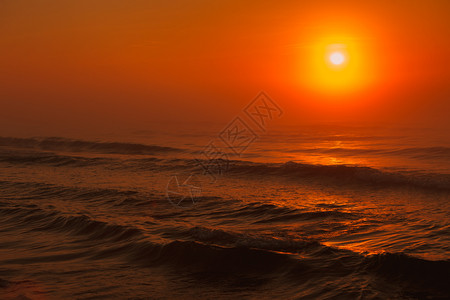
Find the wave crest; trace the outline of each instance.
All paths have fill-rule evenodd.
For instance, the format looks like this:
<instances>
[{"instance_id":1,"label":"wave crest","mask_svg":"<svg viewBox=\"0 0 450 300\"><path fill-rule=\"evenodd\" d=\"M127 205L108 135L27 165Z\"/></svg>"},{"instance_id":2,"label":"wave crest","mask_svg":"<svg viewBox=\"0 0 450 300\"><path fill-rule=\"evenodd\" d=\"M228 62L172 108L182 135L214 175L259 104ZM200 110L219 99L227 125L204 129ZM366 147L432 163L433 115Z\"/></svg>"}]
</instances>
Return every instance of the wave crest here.
<instances>
[{"instance_id":1,"label":"wave crest","mask_svg":"<svg viewBox=\"0 0 450 300\"><path fill-rule=\"evenodd\" d=\"M143 155L151 155L168 152L181 152L182 150L177 148L154 145L149 145L133 143L110 142L92 141L77 140L57 137L45 138L22 138L0 137L0 146L30 149L35 149L57 151L82 152L109 154Z\"/></svg>"},{"instance_id":2,"label":"wave crest","mask_svg":"<svg viewBox=\"0 0 450 300\"><path fill-rule=\"evenodd\" d=\"M397 172L389 172L383 171L369 167L342 165L318 165L298 163L290 161L283 164L255 163L247 163L243 162L239 163L234 162L229 171L234 173L257 176L266 176L273 175L286 178L308 180L326 180L341 184L363 184L375 186L392 187L396 187L401 186L450 191L450 174L408 174Z\"/></svg>"}]
</instances>

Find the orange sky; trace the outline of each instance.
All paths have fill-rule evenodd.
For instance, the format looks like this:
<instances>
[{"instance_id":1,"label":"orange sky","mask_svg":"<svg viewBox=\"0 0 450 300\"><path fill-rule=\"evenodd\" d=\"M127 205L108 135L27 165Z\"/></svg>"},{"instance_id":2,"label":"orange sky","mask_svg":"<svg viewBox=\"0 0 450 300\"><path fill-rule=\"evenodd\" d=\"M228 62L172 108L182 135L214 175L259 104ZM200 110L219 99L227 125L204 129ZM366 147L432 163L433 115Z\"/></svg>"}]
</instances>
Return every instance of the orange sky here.
<instances>
[{"instance_id":1,"label":"orange sky","mask_svg":"<svg viewBox=\"0 0 450 300\"><path fill-rule=\"evenodd\" d=\"M0 2L0 124L5 133L13 128L32 133L35 128L52 128L88 130L94 126L105 128L150 126L153 121L172 121L185 122L211 120L226 122L235 115L261 90L265 90L285 109L285 121L306 120L362 120L434 122L440 126L448 125L447 116L450 109L450 21L448 17L450 1L312 1L149 1L83 0L71 1L49 0L41 1L5 0ZM338 91L331 89L332 77L321 81L312 62L320 44L343 42L353 46L353 62L358 62L357 74L347 87Z\"/></svg>"}]
</instances>

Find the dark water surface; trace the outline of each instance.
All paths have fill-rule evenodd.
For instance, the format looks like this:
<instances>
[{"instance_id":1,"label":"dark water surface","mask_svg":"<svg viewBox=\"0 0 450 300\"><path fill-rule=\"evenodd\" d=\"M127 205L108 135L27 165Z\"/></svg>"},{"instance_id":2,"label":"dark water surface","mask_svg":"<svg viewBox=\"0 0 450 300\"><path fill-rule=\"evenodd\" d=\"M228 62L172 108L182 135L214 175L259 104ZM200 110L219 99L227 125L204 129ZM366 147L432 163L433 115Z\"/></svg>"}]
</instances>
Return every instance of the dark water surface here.
<instances>
[{"instance_id":1,"label":"dark water surface","mask_svg":"<svg viewBox=\"0 0 450 300\"><path fill-rule=\"evenodd\" d=\"M241 157L231 157L226 170L214 180L198 172L198 165L194 158L208 141L210 135L160 137L117 139L16 138L0 137L0 299L165 299L169 298L236 299L300 299L448 299L450 295L450 201L450 142L434 134L423 134L423 138L413 138L406 130L369 133L367 129L334 127L305 130L282 135L275 131L262 138ZM177 187L173 176L181 183L191 175L191 186ZM193 205L190 196L194 185L203 191L195 195ZM179 205L172 205L187 196Z\"/></svg>"}]
</instances>

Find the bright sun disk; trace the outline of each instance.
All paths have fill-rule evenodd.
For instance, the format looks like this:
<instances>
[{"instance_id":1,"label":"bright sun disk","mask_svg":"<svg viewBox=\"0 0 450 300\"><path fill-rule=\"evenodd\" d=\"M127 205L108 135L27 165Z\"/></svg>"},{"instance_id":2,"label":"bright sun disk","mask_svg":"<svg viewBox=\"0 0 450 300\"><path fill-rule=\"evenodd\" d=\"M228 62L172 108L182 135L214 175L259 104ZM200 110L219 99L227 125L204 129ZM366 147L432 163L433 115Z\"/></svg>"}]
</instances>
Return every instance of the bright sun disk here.
<instances>
[{"instance_id":1,"label":"bright sun disk","mask_svg":"<svg viewBox=\"0 0 450 300\"><path fill-rule=\"evenodd\" d=\"M329 58L332 64L336 65L340 65L344 62L345 58L343 54L340 52L335 52L331 54Z\"/></svg>"}]
</instances>

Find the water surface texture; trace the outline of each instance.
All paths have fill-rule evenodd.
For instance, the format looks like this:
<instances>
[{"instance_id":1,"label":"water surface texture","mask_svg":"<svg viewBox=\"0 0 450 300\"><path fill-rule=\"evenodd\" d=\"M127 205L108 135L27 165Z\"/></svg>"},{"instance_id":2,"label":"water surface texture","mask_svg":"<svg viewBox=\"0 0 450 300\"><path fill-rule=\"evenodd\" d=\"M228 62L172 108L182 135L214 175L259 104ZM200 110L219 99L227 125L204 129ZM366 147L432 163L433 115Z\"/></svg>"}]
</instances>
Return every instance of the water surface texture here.
<instances>
[{"instance_id":1,"label":"water surface texture","mask_svg":"<svg viewBox=\"0 0 450 300\"><path fill-rule=\"evenodd\" d=\"M211 176L200 171L198 161L208 163L202 156L204 147L218 135L214 132L180 132L170 135L136 132L119 137L66 138L56 137L0 137L0 299L192 299L256 299L447 299L450 295L450 201L450 146L445 134L430 130L386 129L351 126L324 125L313 127L268 130L239 157L224 147L227 157L215 162L226 163Z\"/></svg>"}]
</instances>

